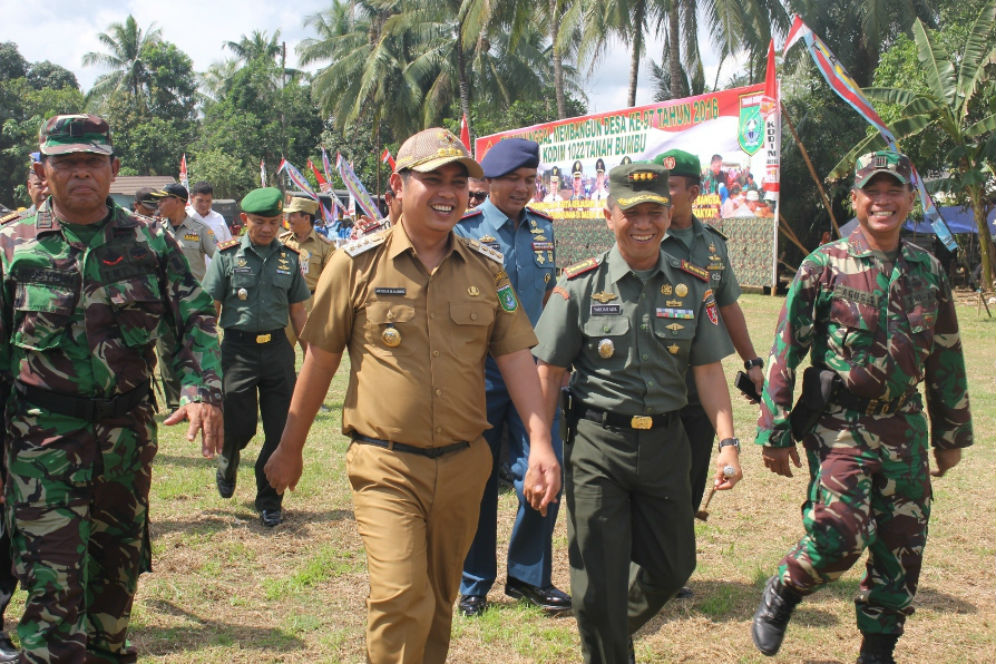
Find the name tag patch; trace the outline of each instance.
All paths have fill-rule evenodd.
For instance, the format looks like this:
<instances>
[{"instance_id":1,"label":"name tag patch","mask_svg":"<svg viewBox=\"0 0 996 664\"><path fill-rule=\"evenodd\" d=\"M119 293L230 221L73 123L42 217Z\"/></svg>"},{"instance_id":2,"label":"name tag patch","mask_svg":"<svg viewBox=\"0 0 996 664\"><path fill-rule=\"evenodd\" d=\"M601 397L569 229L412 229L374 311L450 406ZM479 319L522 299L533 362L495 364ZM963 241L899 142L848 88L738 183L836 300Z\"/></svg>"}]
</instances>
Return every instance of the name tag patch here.
<instances>
[{"instance_id":1,"label":"name tag patch","mask_svg":"<svg viewBox=\"0 0 996 664\"><path fill-rule=\"evenodd\" d=\"M618 315L622 313L622 309L620 304L591 304L590 309L591 315Z\"/></svg>"},{"instance_id":2,"label":"name tag patch","mask_svg":"<svg viewBox=\"0 0 996 664\"><path fill-rule=\"evenodd\" d=\"M394 296L404 296L406 293L406 287L375 287L375 294L379 295Z\"/></svg>"}]
</instances>

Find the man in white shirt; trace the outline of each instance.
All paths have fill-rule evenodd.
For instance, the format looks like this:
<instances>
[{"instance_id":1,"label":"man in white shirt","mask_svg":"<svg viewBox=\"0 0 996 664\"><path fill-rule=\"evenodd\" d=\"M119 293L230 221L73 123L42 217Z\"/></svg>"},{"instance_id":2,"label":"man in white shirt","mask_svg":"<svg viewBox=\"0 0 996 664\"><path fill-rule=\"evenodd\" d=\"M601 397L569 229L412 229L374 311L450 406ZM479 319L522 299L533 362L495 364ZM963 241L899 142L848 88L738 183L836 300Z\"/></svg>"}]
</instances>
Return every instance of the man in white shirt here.
<instances>
[{"instance_id":1,"label":"man in white shirt","mask_svg":"<svg viewBox=\"0 0 996 664\"><path fill-rule=\"evenodd\" d=\"M208 226L214 233L216 241L220 243L232 239L232 234L223 216L212 209L213 199L213 187L209 182L199 181L192 186L190 192L191 198L186 210L188 215ZM205 268L210 265L211 258L205 256Z\"/></svg>"}]
</instances>

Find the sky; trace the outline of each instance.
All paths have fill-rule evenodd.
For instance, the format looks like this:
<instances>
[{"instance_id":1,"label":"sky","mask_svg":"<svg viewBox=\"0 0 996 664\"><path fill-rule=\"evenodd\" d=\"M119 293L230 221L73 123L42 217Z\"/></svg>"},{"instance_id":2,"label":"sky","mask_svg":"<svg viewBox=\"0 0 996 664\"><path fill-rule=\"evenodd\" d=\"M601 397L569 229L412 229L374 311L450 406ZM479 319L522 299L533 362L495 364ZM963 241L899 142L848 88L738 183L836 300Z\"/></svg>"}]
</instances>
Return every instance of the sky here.
<instances>
[{"instance_id":1,"label":"sky","mask_svg":"<svg viewBox=\"0 0 996 664\"><path fill-rule=\"evenodd\" d=\"M115 22L124 22L130 12L143 29L153 23L160 28L164 39L173 43L192 58L195 71L203 72L212 64L232 57L232 52L222 46L226 41L236 41L255 30L265 30L269 35L277 28L287 45L288 67L297 67L296 46L310 34L304 23L305 18L330 6L329 0L298 0L292 3L280 3L269 0L175 0L165 3L160 0L84 0L47 0L41 3L22 0L0 0L0 42L13 41L28 62L48 60L73 72L85 92L105 70L100 67L82 67L82 55L90 51L105 52L97 36ZM617 41L607 47L598 67L583 82L590 112L604 112L626 107L629 60L625 45ZM648 59L644 58L640 71L637 105L653 103L653 83ZM716 57L705 52L706 80L712 81L716 71ZM647 54L659 62L662 41L648 43Z\"/></svg>"}]
</instances>

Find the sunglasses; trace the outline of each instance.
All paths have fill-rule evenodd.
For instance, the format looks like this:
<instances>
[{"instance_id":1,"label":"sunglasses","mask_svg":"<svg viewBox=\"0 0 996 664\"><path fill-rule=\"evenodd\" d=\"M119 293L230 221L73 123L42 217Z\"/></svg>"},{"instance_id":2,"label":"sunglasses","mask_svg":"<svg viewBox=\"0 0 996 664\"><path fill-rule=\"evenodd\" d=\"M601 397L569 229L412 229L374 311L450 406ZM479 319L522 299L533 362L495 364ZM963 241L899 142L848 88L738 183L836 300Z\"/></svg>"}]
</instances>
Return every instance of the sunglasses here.
<instances>
[{"instance_id":1,"label":"sunglasses","mask_svg":"<svg viewBox=\"0 0 996 664\"><path fill-rule=\"evenodd\" d=\"M469 192L469 200L474 201L482 201L486 199L488 195L488 192L482 192Z\"/></svg>"}]
</instances>

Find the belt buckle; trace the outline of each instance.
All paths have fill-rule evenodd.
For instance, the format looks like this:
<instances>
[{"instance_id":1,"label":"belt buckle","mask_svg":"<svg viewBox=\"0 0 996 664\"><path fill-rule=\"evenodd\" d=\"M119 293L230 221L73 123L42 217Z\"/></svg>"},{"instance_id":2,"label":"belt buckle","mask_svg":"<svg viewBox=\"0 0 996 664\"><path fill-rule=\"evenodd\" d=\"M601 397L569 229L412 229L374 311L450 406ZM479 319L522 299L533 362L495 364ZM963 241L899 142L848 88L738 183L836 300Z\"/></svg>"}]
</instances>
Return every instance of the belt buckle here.
<instances>
[{"instance_id":1,"label":"belt buckle","mask_svg":"<svg viewBox=\"0 0 996 664\"><path fill-rule=\"evenodd\" d=\"M630 426L632 429L643 430L648 430L652 429L653 423L653 418L650 416L632 416Z\"/></svg>"},{"instance_id":2,"label":"belt buckle","mask_svg":"<svg viewBox=\"0 0 996 664\"><path fill-rule=\"evenodd\" d=\"M259 344L270 343L272 334L271 336L270 332L265 334L258 334L255 339L255 343Z\"/></svg>"}]
</instances>

